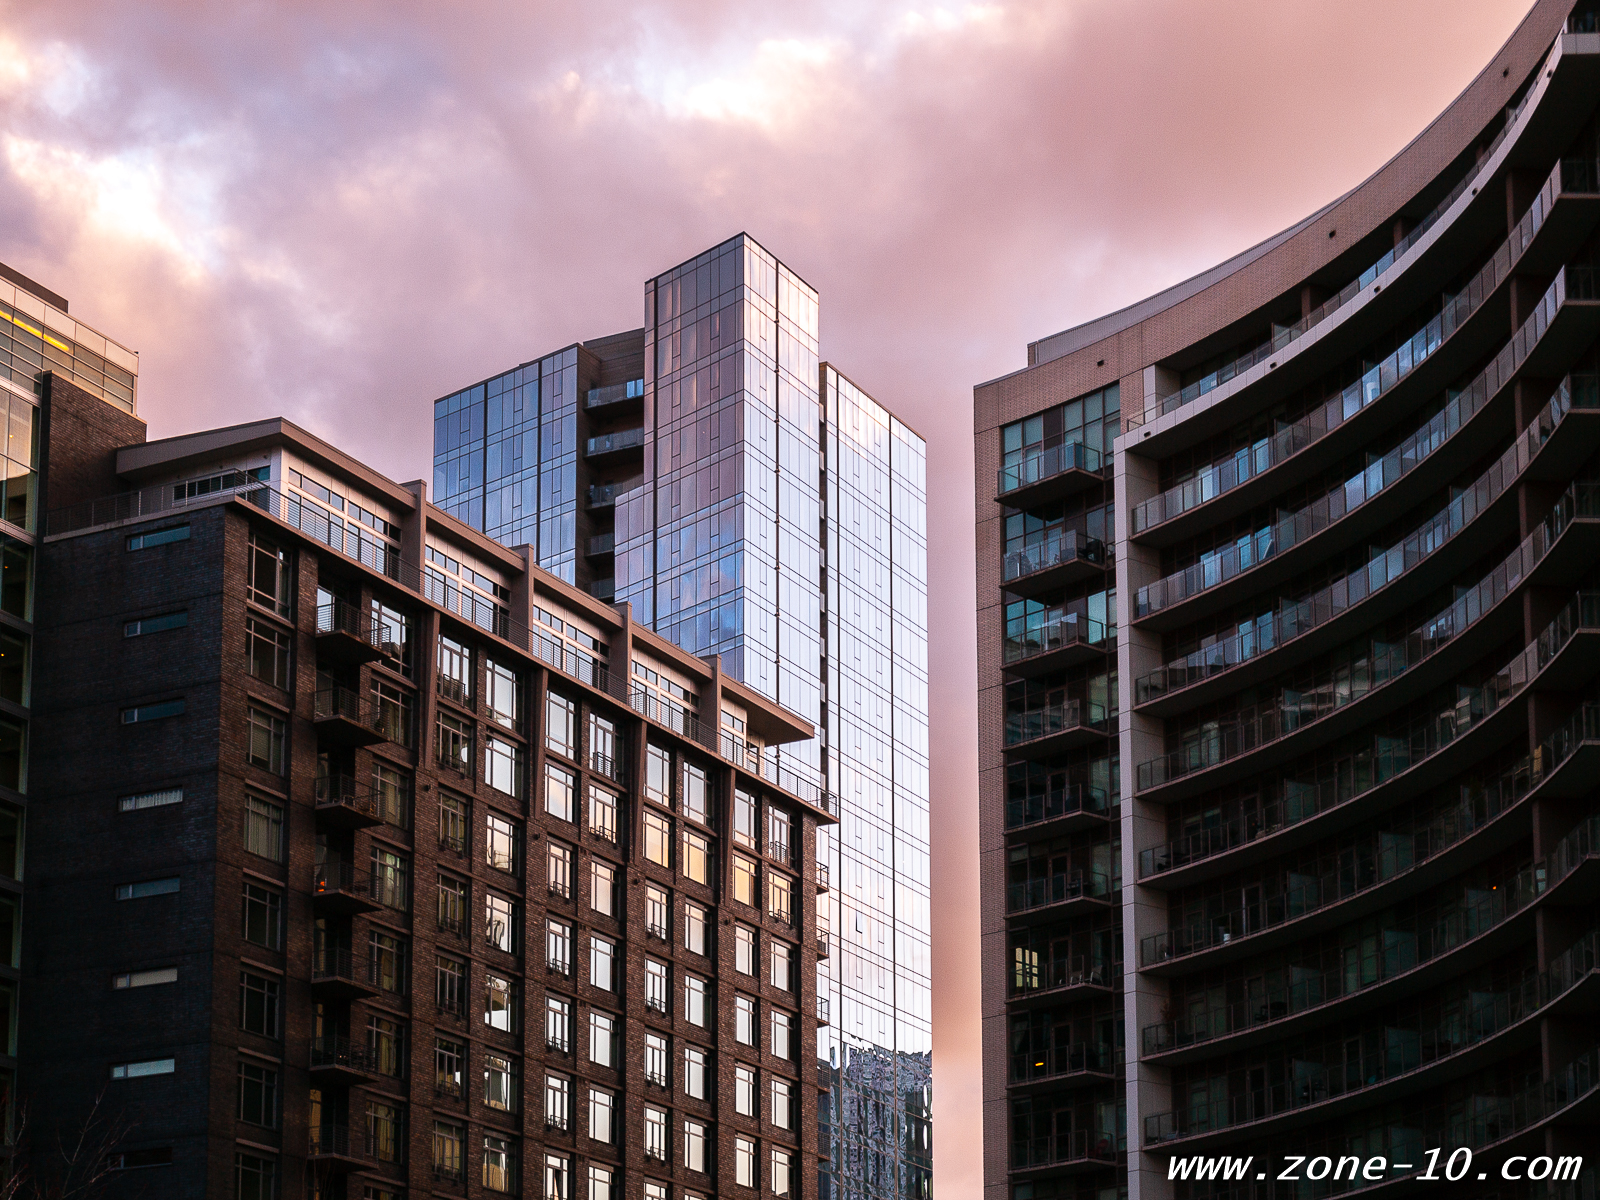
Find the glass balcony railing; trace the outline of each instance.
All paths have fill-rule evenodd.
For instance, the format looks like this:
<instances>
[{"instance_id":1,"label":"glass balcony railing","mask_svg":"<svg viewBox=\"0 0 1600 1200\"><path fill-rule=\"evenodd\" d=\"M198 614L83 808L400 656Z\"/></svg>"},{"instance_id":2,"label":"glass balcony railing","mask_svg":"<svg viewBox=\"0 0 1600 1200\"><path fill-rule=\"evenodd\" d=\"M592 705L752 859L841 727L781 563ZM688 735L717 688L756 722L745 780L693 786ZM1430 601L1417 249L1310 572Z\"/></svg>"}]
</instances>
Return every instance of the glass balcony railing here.
<instances>
[{"instance_id":1,"label":"glass balcony railing","mask_svg":"<svg viewBox=\"0 0 1600 1200\"><path fill-rule=\"evenodd\" d=\"M1135 611L1141 618L1218 586L1303 543L1392 486L1438 447L1409 443L1398 447L1366 470L1299 511L1189 566L1137 591ZM1441 545L1506 488L1542 443L1520 436L1502 458L1466 493L1400 544ZM1567 297L1564 269L1511 341L1482 374L1487 398L1498 393L1537 344Z\"/></svg>"},{"instance_id":2,"label":"glass balcony railing","mask_svg":"<svg viewBox=\"0 0 1600 1200\"><path fill-rule=\"evenodd\" d=\"M1544 1009L1600 968L1600 935L1593 931L1553 961L1548 971L1528 970L1503 990L1470 993L1469 1003L1387 1015L1384 1023L1363 1033L1344 1034L1318 1046L1295 1045L1291 1071L1287 1062L1268 1074L1281 1082L1231 1097L1145 1118L1148 1142L1183 1136L1181 1129L1208 1132L1268 1119L1345 1096L1371 1091L1428 1069L1490 1039Z\"/></svg>"},{"instance_id":3,"label":"glass balcony railing","mask_svg":"<svg viewBox=\"0 0 1600 1200\"><path fill-rule=\"evenodd\" d=\"M1070 870L1043 874L1024 879L1007 881L1007 914L1021 913L1078 899L1111 900L1115 893L1110 878L1099 871Z\"/></svg>"},{"instance_id":4,"label":"glass balcony railing","mask_svg":"<svg viewBox=\"0 0 1600 1200\"><path fill-rule=\"evenodd\" d=\"M1005 715L1005 746L1010 747L1080 728L1101 731L1107 729L1107 713L1103 705L1066 698L1023 709L1008 709Z\"/></svg>"},{"instance_id":5,"label":"glass balcony railing","mask_svg":"<svg viewBox=\"0 0 1600 1200\"><path fill-rule=\"evenodd\" d=\"M1076 530L1062 530L1040 541L1006 553L1004 561L1004 580L1010 582L1052 568L1080 561L1097 566L1104 566L1107 556L1104 542L1090 538Z\"/></svg>"},{"instance_id":6,"label":"glass balcony railing","mask_svg":"<svg viewBox=\"0 0 1600 1200\"><path fill-rule=\"evenodd\" d=\"M1006 493L1043 481L1073 470L1104 474L1109 466L1101 452L1081 443L1076 442L1048 448L999 469L997 480L997 494L1003 499Z\"/></svg>"},{"instance_id":7,"label":"glass balcony railing","mask_svg":"<svg viewBox=\"0 0 1600 1200\"><path fill-rule=\"evenodd\" d=\"M1082 618L1077 613L1069 613L1045 624L1027 628L1014 634L1008 631L1003 644L1003 663L1009 665L1075 646L1112 651L1115 647L1115 629L1108 630L1105 623Z\"/></svg>"},{"instance_id":8,"label":"glass balcony railing","mask_svg":"<svg viewBox=\"0 0 1600 1200\"><path fill-rule=\"evenodd\" d=\"M621 431L589 438L586 444L586 455L593 456L643 446L645 439L645 429L640 428Z\"/></svg>"},{"instance_id":9,"label":"glass balcony railing","mask_svg":"<svg viewBox=\"0 0 1600 1200\"><path fill-rule=\"evenodd\" d=\"M1123 1061L1123 1048L1120 1042L1112 1044L1082 1043L1050 1046L1037 1051L1016 1051L1010 1055L1010 1082L1016 1084L1042 1082L1084 1073L1111 1074L1120 1071Z\"/></svg>"},{"instance_id":10,"label":"glass balcony railing","mask_svg":"<svg viewBox=\"0 0 1600 1200\"><path fill-rule=\"evenodd\" d=\"M1047 789L1020 797L1007 797L1005 813L1005 822L1007 831L1024 829L1032 825L1079 813L1106 815L1109 810L1105 789L1083 784L1068 784L1059 788Z\"/></svg>"},{"instance_id":11,"label":"glass balcony railing","mask_svg":"<svg viewBox=\"0 0 1600 1200\"><path fill-rule=\"evenodd\" d=\"M1493 295L1534 240L1563 189L1564 171L1558 164L1514 232L1468 285L1444 304L1442 312L1383 363L1373 366L1340 393L1289 426L1201 470L1196 476L1131 509L1131 523L1134 536L1217 498L1299 454L1381 397L1431 357ZM1494 394L1481 375L1397 451L1401 463L1426 457L1459 428ZM1392 472L1385 461L1384 476Z\"/></svg>"},{"instance_id":12,"label":"glass balcony railing","mask_svg":"<svg viewBox=\"0 0 1600 1200\"><path fill-rule=\"evenodd\" d=\"M1013 1138L1011 1145L1011 1169L1016 1170L1063 1166L1074 1163L1089 1163L1100 1162L1111 1166L1121 1161L1125 1154L1124 1139L1107 1133L1093 1133L1084 1129L1030 1138Z\"/></svg>"},{"instance_id":13,"label":"glass balcony railing","mask_svg":"<svg viewBox=\"0 0 1600 1200\"><path fill-rule=\"evenodd\" d=\"M1121 970L1120 962L1082 955L1057 957L1048 959L1025 956L1018 950L1013 962L1009 991L1012 999L1020 999L1035 995L1079 987L1091 987L1109 989L1120 976Z\"/></svg>"},{"instance_id":14,"label":"glass balcony railing","mask_svg":"<svg viewBox=\"0 0 1600 1200\"><path fill-rule=\"evenodd\" d=\"M1286 605L1245 632L1228 637L1173 661L1136 681L1136 694L1141 704L1189 687L1271 651L1343 611L1319 602L1333 590L1326 589L1309 600ZM1403 662L1416 663L1429 644L1454 637L1483 612L1482 600L1499 599L1503 591L1480 596L1483 584L1471 594L1479 600L1471 604L1467 596L1419 627L1405 639L1385 649L1387 656L1400 655ZM1600 375L1585 374L1567 377L1525 435L1530 455L1549 438L1570 410L1600 410ZM1500 576L1499 571L1486 578L1485 585ZM1520 572L1510 575L1512 581L1522 576ZM1514 553L1507 562L1519 559Z\"/></svg>"},{"instance_id":15,"label":"glass balcony railing","mask_svg":"<svg viewBox=\"0 0 1600 1200\"><path fill-rule=\"evenodd\" d=\"M1294 325L1276 328L1271 339L1162 400L1159 413L1130 414L1127 426L1130 431L1156 416L1169 413L1200 398L1290 346L1337 311L1349 304L1366 288L1391 268L1424 237L1484 172L1494 169L1489 161L1520 118L1535 90L1531 88L1516 106L1508 109L1504 125L1489 145L1477 168L1468 172L1433 210L1428 214L1395 246L1386 252L1340 291Z\"/></svg>"},{"instance_id":16,"label":"glass balcony railing","mask_svg":"<svg viewBox=\"0 0 1600 1200\"><path fill-rule=\"evenodd\" d=\"M602 387L590 388L587 393L585 407L590 410L625 401L642 398L644 391L644 381L640 379Z\"/></svg>"}]
</instances>

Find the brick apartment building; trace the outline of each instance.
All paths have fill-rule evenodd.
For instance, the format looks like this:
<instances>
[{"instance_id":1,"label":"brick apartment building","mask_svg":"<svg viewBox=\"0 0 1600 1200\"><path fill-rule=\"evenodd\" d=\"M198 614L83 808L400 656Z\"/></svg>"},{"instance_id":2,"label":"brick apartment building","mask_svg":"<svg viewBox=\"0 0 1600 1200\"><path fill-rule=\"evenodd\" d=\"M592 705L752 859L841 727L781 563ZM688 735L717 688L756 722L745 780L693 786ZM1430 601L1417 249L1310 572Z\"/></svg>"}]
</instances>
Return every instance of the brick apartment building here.
<instances>
[{"instance_id":1,"label":"brick apartment building","mask_svg":"<svg viewBox=\"0 0 1600 1200\"><path fill-rule=\"evenodd\" d=\"M778 767L764 749L809 738L813 727L639 625L428 503L424 483L399 485L280 419L146 443L143 423L55 372L42 377L44 527L36 566L27 885L18 1095L36 1170L59 1173L56 1139L76 1137L100 1097L96 1145L117 1169L108 1194L354 1200L513 1194L605 1200L812 1194L817 1164L817 957L817 828L833 822L827 795Z\"/></svg>"}]
</instances>

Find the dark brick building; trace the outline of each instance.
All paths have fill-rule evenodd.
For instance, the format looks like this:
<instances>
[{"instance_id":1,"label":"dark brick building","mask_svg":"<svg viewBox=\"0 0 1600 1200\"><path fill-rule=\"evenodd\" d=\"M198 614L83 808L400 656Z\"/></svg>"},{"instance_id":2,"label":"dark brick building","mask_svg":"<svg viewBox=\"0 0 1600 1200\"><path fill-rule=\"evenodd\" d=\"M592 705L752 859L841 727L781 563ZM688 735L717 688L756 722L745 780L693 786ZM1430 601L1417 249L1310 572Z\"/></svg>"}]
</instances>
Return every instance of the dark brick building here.
<instances>
[{"instance_id":1,"label":"dark brick building","mask_svg":"<svg viewBox=\"0 0 1600 1200\"><path fill-rule=\"evenodd\" d=\"M39 662L74 664L35 679L21 1082L34 1147L77 1132L97 1098L114 1135L115 1195L351 1198L518 1194L594 1200L812 1194L817 1156L816 830L832 820L827 797L777 768L763 748L811 737L812 727L644 628L426 503L425 484L397 485L281 419L145 444L138 424L53 377L46 406L47 526L39 558L33 630Z\"/></svg>"}]
</instances>

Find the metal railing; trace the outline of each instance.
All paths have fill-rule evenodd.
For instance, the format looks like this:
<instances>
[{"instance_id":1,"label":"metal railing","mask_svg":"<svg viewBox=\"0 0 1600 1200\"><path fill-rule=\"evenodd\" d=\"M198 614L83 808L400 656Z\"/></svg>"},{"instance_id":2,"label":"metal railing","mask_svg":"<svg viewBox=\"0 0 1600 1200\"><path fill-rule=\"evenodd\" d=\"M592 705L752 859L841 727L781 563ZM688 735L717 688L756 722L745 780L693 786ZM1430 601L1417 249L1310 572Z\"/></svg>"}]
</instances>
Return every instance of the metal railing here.
<instances>
[{"instance_id":1,"label":"metal railing","mask_svg":"<svg viewBox=\"0 0 1600 1200\"><path fill-rule=\"evenodd\" d=\"M371 891L366 873L358 870L350 862L336 861L314 866L312 889L313 896L342 894L369 897Z\"/></svg>"},{"instance_id":2,"label":"metal railing","mask_svg":"<svg viewBox=\"0 0 1600 1200\"><path fill-rule=\"evenodd\" d=\"M312 1128L308 1130L308 1157L332 1156L368 1160L373 1157L369 1150L366 1131L359 1128L353 1130L345 1126L328 1124Z\"/></svg>"},{"instance_id":3,"label":"metal railing","mask_svg":"<svg viewBox=\"0 0 1600 1200\"><path fill-rule=\"evenodd\" d=\"M1003 498L1007 493L1070 471L1075 470L1104 475L1108 473L1109 463L1104 462L1102 453L1079 441L1048 448L999 469L997 477L997 494Z\"/></svg>"},{"instance_id":4,"label":"metal railing","mask_svg":"<svg viewBox=\"0 0 1600 1200\"><path fill-rule=\"evenodd\" d=\"M1067 529L1054 533L1040 542L1007 552L1004 558L1003 571L1004 581L1009 582L1055 567L1081 561L1096 566L1104 566L1107 559L1105 542L1090 538L1076 530Z\"/></svg>"},{"instance_id":5,"label":"metal railing","mask_svg":"<svg viewBox=\"0 0 1600 1200\"><path fill-rule=\"evenodd\" d=\"M338 633L352 637L375 650L380 650L381 628L366 611L345 601L336 599L330 603L318 606L316 630L319 635Z\"/></svg>"},{"instance_id":6,"label":"metal railing","mask_svg":"<svg viewBox=\"0 0 1600 1200\"><path fill-rule=\"evenodd\" d=\"M1013 1138L1010 1144L1011 1167L1018 1170L1040 1167L1064 1165L1077 1162L1103 1162L1111 1165L1121 1161L1124 1153L1122 1138L1106 1133L1078 1130L1030 1138Z\"/></svg>"},{"instance_id":7,"label":"metal railing","mask_svg":"<svg viewBox=\"0 0 1600 1200\"><path fill-rule=\"evenodd\" d=\"M326 1036L311 1039L310 1064L312 1068L342 1068L357 1072L372 1074L378 1074L378 1056L366 1045L341 1036Z\"/></svg>"},{"instance_id":8,"label":"metal railing","mask_svg":"<svg viewBox=\"0 0 1600 1200\"><path fill-rule=\"evenodd\" d=\"M357 958L351 949L344 947L318 947L313 949L312 982L344 982L366 987L377 987L376 971L369 957Z\"/></svg>"}]
</instances>

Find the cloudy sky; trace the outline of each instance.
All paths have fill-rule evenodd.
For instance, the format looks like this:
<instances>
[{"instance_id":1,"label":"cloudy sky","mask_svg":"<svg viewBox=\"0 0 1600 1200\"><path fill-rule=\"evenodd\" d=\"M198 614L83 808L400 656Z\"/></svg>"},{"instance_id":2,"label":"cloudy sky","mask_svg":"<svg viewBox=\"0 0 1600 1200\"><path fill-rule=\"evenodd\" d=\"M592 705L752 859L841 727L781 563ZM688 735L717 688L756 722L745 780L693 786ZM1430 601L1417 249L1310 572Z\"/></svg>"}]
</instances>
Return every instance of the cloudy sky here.
<instances>
[{"instance_id":1,"label":"cloudy sky","mask_svg":"<svg viewBox=\"0 0 1600 1200\"><path fill-rule=\"evenodd\" d=\"M1356 184L1416 134L1486 63L1526 10L1529 0L1016 0L977 5L919 0L513 3L243 2L0 0L0 260L69 297L73 314L142 353L140 405L153 437L281 413L403 481L430 473L430 400L457 386L571 341L642 322L641 281L742 229L753 234L821 290L823 353L929 437L932 556L937 1173L946 1199L978 1194L974 763L970 405L972 384L1023 366L1026 342L1131 302L1258 241Z\"/></svg>"}]
</instances>

